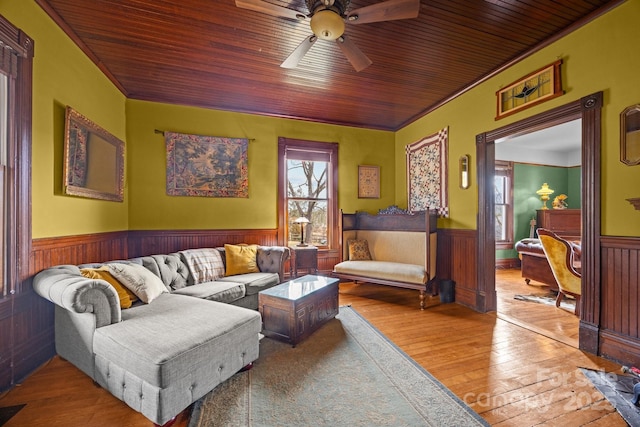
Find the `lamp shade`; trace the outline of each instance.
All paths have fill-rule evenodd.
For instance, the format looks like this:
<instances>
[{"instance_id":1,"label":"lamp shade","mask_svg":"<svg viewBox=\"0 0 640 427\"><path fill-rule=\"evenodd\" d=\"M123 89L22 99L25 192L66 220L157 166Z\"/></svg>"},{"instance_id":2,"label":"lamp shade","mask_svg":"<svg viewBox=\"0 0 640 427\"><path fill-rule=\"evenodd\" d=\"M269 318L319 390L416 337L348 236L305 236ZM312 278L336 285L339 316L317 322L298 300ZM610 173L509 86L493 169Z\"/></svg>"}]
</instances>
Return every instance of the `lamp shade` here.
<instances>
[{"instance_id":1,"label":"lamp shade","mask_svg":"<svg viewBox=\"0 0 640 427\"><path fill-rule=\"evenodd\" d=\"M543 196L548 196L554 193L554 190L549 188L548 184L547 183L543 183L542 187L538 190L536 192L538 195Z\"/></svg>"},{"instance_id":2,"label":"lamp shade","mask_svg":"<svg viewBox=\"0 0 640 427\"><path fill-rule=\"evenodd\" d=\"M292 222L300 224L309 223L310 221L305 217L298 217Z\"/></svg>"},{"instance_id":3,"label":"lamp shade","mask_svg":"<svg viewBox=\"0 0 640 427\"><path fill-rule=\"evenodd\" d=\"M345 29L345 24L340 15L333 11L326 9L315 13L314 14L311 19L310 25L313 32L317 37L326 40L335 40L343 34Z\"/></svg>"},{"instance_id":4,"label":"lamp shade","mask_svg":"<svg viewBox=\"0 0 640 427\"><path fill-rule=\"evenodd\" d=\"M546 205L546 201L549 200L549 195L553 194L554 190L549 188L548 184L547 183L543 183L542 187L538 190L536 192L540 197L540 198L543 203L542 209L544 210L548 209Z\"/></svg>"}]
</instances>

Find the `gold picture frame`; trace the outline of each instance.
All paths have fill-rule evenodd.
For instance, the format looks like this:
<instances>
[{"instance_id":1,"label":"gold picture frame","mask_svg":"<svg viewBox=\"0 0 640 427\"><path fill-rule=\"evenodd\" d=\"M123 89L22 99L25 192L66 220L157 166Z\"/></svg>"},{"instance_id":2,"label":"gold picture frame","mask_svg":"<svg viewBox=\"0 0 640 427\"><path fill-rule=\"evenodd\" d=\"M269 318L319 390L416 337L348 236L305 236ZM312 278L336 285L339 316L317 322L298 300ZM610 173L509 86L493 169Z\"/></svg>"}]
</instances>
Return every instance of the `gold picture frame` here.
<instances>
[{"instance_id":1,"label":"gold picture frame","mask_svg":"<svg viewBox=\"0 0 640 427\"><path fill-rule=\"evenodd\" d=\"M629 166L640 165L640 104L636 104L625 108L620 115L620 123L621 121L620 134L621 138L620 143L620 161Z\"/></svg>"},{"instance_id":2,"label":"gold picture frame","mask_svg":"<svg viewBox=\"0 0 640 427\"><path fill-rule=\"evenodd\" d=\"M380 170L379 166L363 165L358 165L358 198L380 198Z\"/></svg>"},{"instance_id":3,"label":"gold picture frame","mask_svg":"<svg viewBox=\"0 0 640 427\"><path fill-rule=\"evenodd\" d=\"M63 177L64 181L64 194L110 201L122 202L124 198L124 143L120 140L72 108L67 106L65 118L64 155Z\"/></svg>"},{"instance_id":4,"label":"gold picture frame","mask_svg":"<svg viewBox=\"0 0 640 427\"><path fill-rule=\"evenodd\" d=\"M548 65L521 78L496 92L497 100L497 114L495 120L505 117L548 100L555 98L564 94L562 87L560 68L563 60L558 60L553 63Z\"/></svg>"}]
</instances>

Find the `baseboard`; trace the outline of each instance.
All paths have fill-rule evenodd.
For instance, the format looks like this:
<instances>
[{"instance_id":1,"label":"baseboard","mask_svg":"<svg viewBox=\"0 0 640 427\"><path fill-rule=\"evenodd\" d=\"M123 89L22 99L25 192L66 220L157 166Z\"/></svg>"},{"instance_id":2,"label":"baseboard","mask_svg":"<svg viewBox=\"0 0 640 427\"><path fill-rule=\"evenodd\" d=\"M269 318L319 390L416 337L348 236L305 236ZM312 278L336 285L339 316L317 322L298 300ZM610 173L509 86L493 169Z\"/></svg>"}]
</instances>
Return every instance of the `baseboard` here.
<instances>
[{"instance_id":1,"label":"baseboard","mask_svg":"<svg viewBox=\"0 0 640 427\"><path fill-rule=\"evenodd\" d=\"M520 260L517 258L506 258L504 259L496 259L495 264L495 268L498 269L515 269L520 268Z\"/></svg>"}]
</instances>

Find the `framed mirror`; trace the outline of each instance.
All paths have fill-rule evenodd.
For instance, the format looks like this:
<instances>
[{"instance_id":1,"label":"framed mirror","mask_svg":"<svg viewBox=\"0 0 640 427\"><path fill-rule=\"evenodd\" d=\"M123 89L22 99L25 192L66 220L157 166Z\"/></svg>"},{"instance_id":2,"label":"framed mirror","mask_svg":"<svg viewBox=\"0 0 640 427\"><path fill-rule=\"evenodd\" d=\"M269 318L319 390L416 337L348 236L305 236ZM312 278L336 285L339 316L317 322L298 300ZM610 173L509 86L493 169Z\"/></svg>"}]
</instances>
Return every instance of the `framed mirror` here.
<instances>
[{"instance_id":1,"label":"framed mirror","mask_svg":"<svg viewBox=\"0 0 640 427\"><path fill-rule=\"evenodd\" d=\"M64 194L97 199L122 202L124 198L123 192L124 182L124 143L120 140L70 107L67 107L65 119L64 156Z\"/></svg>"},{"instance_id":2,"label":"framed mirror","mask_svg":"<svg viewBox=\"0 0 640 427\"><path fill-rule=\"evenodd\" d=\"M621 141L620 150L621 162L627 165L636 165L640 164L640 104L637 104L624 109L621 114Z\"/></svg>"}]
</instances>

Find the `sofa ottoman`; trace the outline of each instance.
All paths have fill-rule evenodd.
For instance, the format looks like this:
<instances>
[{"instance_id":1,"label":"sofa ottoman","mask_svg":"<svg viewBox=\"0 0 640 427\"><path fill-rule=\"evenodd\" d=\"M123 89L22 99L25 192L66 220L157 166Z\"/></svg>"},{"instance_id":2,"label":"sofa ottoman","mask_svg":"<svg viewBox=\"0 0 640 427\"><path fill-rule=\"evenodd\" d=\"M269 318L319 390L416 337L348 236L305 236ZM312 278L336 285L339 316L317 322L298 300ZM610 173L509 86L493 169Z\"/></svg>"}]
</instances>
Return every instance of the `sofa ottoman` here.
<instances>
[{"instance_id":1,"label":"sofa ottoman","mask_svg":"<svg viewBox=\"0 0 640 427\"><path fill-rule=\"evenodd\" d=\"M123 321L96 329L93 342L93 349L95 356L95 378L96 382L133 408L149 418L163 423L250 363L258 357L259 347L256 337L261 329L260 313L227 304L178 295L165 293L149 304L122 313Z\"/></svg>"}]
</instances>

